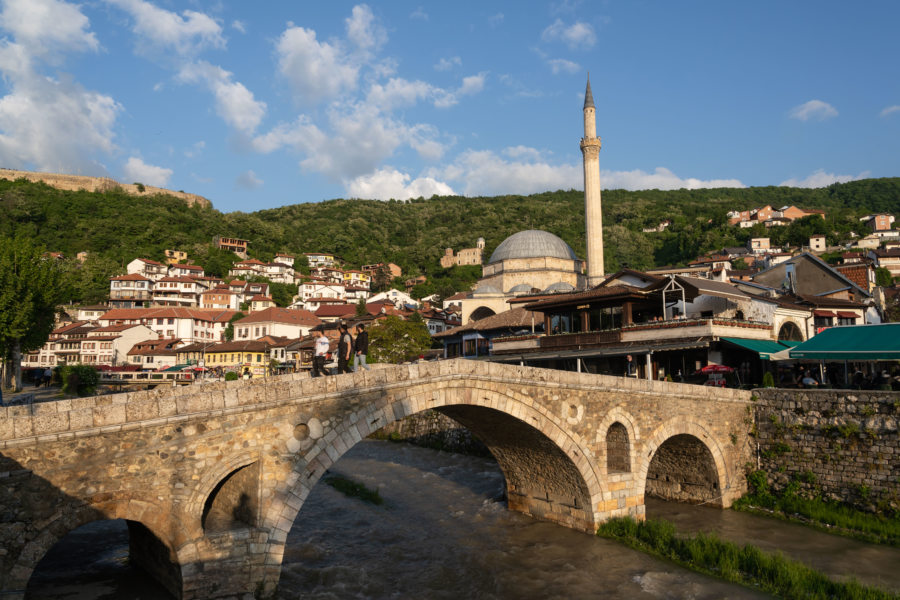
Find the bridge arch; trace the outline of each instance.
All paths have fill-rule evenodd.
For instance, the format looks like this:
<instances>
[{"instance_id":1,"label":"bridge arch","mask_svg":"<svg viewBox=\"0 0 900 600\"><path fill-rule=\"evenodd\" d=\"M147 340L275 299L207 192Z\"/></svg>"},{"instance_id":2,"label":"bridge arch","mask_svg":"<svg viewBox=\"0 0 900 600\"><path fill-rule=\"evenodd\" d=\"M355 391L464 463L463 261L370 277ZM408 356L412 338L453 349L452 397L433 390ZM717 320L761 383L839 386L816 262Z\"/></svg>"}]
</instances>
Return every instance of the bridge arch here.
<instances>
[{"instance_id":1,"label":"bridge arch","mask_svg":"<svg viewBox=\"0 0 900 600\"><path fill-rule=\"evenodd\" d=\"M564 425L565 417L549 412L529 397L498 385L469 379L449 382L439 390L411 390L375 407L373 403L343 418L305 454L299 456L289 479L291 485L278 492L263 517L264 525L272 530L268 551L271 564L280 563L288 531L313 487L329 468L355 444L386 425L427 409L433 409L453 418L474 432L491 450L505 475L510 508L576 529L594 532L601 515L595 509L608 495L601 478L594 468L590 450L583 440ZM265 590L274 589L278 579L265 581ZM517 452L526 452L526 446L531 448L530 455L517 457ZM528 465L539 465L538 471L528 471ZM546 485L539 495L535 485ZM311 452L312 460L303 458Z\"/></svg>"},{"instance_id":2,"label":"bridge arch","mask_svg":"<svg viewBox=\"0 0 900 600\"><path fill-rule=\"evenodd\" d=\"M713 435L702 426L686 417L674 417L657 428L643 446L640 469L637 482L641 496L647 494L648 478L655 473L675 477L657 487L656 491L674 499L708 503L726 508L732 502L729 493L731 479L722 450ZM702 481L688 481L698 475ZM666 471L666 466L679 472ZM693 491L686 491L684 487L690 487ZM668 465L660 465L664 460Z\"/></svg>"},{"instance_id":3,"label":"bridge arch","mask_svg":"<svg viewBox=\"0 0 900 600\"><path fill-rule=\"evenodd\" d=\"M132 557L173 593L181 595L181 566L174 541L186 539L185 531L170 518L171 513L152 502L141 499L129 498L121 501L107 501L64 507L55 519L38 532L22 549L16 564L10 572L10 589L25 590L35 570L48 552L67 536L79 528L92 522L122 519L128 523ZM135 558L135 550L143 554Z\"/></svg>"},{"instance_id":4,"label":"bridge arch","mask_svg":"<svg viewBox=\"0 0 900 600\"><path fill-rule=\"evenodd\" d=\"M604 475L609 475L609 442L608 438L610 429L617 424L622 426L627 437L628 449L627 455L628 461L627 473L634 473L636 469L637 450L641 441L640 430L637 420L620 404L611 409L597 427L596 445L599 450L599 457L598 466Z\"/></svg>"}]
</instances>

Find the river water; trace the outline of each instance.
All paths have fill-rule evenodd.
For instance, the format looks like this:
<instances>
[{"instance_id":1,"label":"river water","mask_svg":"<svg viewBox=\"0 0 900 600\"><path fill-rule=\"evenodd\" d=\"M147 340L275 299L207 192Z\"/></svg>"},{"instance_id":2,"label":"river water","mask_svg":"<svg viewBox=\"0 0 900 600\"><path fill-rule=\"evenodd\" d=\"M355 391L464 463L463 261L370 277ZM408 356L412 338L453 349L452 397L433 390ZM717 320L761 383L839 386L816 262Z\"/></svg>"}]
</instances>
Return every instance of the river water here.
<instances>
[{"instance_id":1,"label":"river water","mask_svg":"<svg viewBox=\"0 0 900 600\"><path fill-rule=\"evenodd\" d=\"M434 451L404 444L364 440L344 456L331 470L379 491L386 503L377 507L345 496L327 485L317 485L305 503L289 536L277 598L281 600L308 599L404 599L408 598L549 599L635 598L662 599L767 598L764 594L702 576L626 548L616 543L535 520L507 510L501 498L504 488L503 477L493 460ZM715 531L725 538L781 551L835 576L853 575L864 582L900 592L900 550L857 542L754 515L650 500L647 515L668 518L684 531ZM43 561L29 586L29 599L167 599L166 593L127 564L127 530L120 520L88 525L69 535Z\"/></svg>"}]
</instances>

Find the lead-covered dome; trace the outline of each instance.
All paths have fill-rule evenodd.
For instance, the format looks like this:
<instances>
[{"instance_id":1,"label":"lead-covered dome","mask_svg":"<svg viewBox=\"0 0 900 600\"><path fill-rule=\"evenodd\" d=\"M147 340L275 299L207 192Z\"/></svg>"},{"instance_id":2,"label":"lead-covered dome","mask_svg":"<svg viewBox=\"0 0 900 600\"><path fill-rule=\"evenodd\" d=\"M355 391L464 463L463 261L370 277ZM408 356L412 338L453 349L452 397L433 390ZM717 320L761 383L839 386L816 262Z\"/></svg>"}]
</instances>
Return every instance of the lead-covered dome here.
<instances>
[{"instance_id":1,"label":"lead-covered dome","mask_svg":"<svg viewBox=\"0 0 900 600\"><path fill-rule=\"evenodd\" d=\"M490 258L489 264L510 259L548 257L572 260L577 260L577 256L568 244L554 234L540 230L528 230L516 233L506 239L495 249Z\"/></svg>"}]
</instances>

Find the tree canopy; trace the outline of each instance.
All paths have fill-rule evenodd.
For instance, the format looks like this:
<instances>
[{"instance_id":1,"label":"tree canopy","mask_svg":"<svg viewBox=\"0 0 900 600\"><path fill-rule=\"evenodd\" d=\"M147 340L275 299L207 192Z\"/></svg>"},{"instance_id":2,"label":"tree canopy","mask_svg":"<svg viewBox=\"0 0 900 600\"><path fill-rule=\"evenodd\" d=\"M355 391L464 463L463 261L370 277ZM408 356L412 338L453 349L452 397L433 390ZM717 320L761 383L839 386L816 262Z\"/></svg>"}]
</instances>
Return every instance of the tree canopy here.
<instances>
[{"instance_id":1,"label":"tree canopy","mask_svg":"<svg viewBox=\"0 0 900 600\"><path fill-rule=\"evenodd\" d=\"M547 230L565 240L581 258L585 257L584 196L579 190L563 190L526 196L468 197L453 196L397 202L340 199L293 205L253 212L222 213L210 207L190 206L179 199L162 195L137 200L116 189L105 193L58 190L40 183L0 180L0 236L19 234L42 240L50 249L71 256L86 250L97 262L80 270L92 284L72 284L73 301L90 301L98 295L104 277L123 273L125 264L137 256L162 261L165 248L183 250L212 275L224 276L235 255L209 247L214 235L249 239L249 256L269 261L278 251L298 256L297 269L304 271L303 252L333 252L352 267L379 262L394 262L409 276L427 275L429 284L415 291L415 295L444 294L467 287L480 275L478 267L441 269L439 261L444 249L473 247L478 237L484 237L486 258L508 236L527 228ZM758 187L684 190L602 191L606 269L611 272L623 266L638 268L686 263L705 253L746 244L750 237L771 237L773 245L808 243L809 235L824 233L830 244L846 238L850 232L868 233L858 218L871 212L900 213L900 178L881 178L836 184L823 188ZM816 216L800 219L787 226L766 228L762 225L744 229L726 224L728 210L744 210L767 205L778 208L789 205L826 211L826 219ZM671 223L662 231L643 233L667 220ZM387 285L387 276L377 277L377 288Z\"/></svg>"},{"instance_id":2,"label":"tree canopy","mask_svg":"<svg viewBox=\"0 0 900 600\"><path fill-rule=\"evenodd\" d=\"M12 237L0 237L0 355L6 360L11 360L17 371L15 375L17 390L21 385L18 357L20 353L40 348L46 341L54 327L57 307L63 300L63 273L55 258L46 256L43 248L24 235Z\"/></svg>"}]
</instances>

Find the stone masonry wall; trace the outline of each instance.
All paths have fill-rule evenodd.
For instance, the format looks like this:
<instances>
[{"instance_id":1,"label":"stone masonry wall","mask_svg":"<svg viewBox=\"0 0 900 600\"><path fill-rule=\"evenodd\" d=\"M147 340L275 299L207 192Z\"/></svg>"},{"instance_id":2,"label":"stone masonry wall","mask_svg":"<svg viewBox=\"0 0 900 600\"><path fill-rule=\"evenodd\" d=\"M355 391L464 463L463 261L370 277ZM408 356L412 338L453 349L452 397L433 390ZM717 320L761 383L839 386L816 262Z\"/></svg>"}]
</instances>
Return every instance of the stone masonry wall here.
<instances>
[{"instance_id":1,"label":"stone masonry wall","mask_svg":"<svg viewBox=\"0 0 900 600\"><path fill-rule=\"evenodd\" d=\"M758 446L758 468L767 472L770 485L777 491L782 491L793 482L803 492L820 493L827 499L844 501L867 510L900 508L900 437L897 430L900 417L900 394L893 392L867 391L759 389L753 393L759 398L754 407Z\"/></svg>"},{"instance_id":2,"label":"stone masonry wall","mask_svg":"<svg viewBox=\"0 0 900 600\"><path fill-rule=\"evenodd\" d=\"M421 446L465 454L481 456L489 455L488 449L472 432L453 419L433 410L426 410L390 424L375 433L372 437L378 439L388 439L402 441Z\"/></svg>"}]
</instances>

